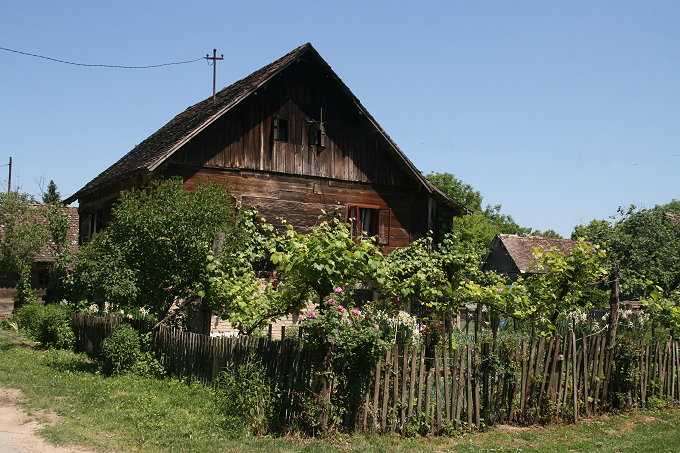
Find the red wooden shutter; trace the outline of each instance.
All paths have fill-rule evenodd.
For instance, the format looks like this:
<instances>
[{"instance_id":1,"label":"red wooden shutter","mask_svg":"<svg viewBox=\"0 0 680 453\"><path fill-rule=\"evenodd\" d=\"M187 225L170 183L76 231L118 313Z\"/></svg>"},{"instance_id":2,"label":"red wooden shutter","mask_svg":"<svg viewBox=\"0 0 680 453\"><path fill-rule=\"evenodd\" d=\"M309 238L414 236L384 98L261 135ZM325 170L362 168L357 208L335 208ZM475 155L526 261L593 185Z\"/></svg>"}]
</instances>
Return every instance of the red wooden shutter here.
<instances>
[{"instance_id":1,"label":"red wooden shutter","mask_svg":"<svg viewBox=\"0 0 680 453\"><path fill-rule=\"evenodd\" d=\"M378 229L377 244L382 245L388 245L389 241L391 222L391 209L380 209L378 214Z\"/></svg>"}]
</instances>

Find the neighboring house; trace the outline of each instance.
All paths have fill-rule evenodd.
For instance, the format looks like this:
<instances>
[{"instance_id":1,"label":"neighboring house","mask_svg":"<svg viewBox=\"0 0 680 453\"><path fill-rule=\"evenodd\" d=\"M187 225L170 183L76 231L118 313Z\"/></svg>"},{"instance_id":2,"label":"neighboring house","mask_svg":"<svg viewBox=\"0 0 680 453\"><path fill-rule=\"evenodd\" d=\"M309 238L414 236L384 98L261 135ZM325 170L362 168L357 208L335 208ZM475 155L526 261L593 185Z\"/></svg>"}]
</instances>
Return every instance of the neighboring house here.
<instances>
[{"instance_id":1,"label":"neighboring house","mask_svg":"<svg viewBox=\"0 0 680 453\"><path fill-rule=\"evenodd\" d=\"M49 283L50 269L55 260L53 253L53 244L48 244L39 252L34 261L31 278L32 287L35 290L39 300L44 297ZM18 280L18 275L14 272L0 276L0 317L11 314L14 307L14 298L16 295L16 284ZM78 246L78 215L77 208L71 207L63 207L62 209L69 214L69 228L67 233L69 238L70 245L74 248ZM37 210L35 219L37 223L46 224L46 220L41 211L47 208L45 205L32 205Z\"/></svg>"},{"instance_id":2,"label":"neighboring house","mask_svg":"<svg viewBox=\"0 0 680 453\"><path fill-rule=\"evenodd\" d=\"M546 251L553 249L563 253L567 253L578 244L578 241L566 239L535 236L522 236L506 234L497 234L490 245L490 249L482 265L482 271L493 271L509 275L514 282L519 275L547 273L547 269L537 267L534 253L536 248Z\"/></svg>"},{"instance_id":3,"label":"neighboring house","mask_svg":"<svg viewBox=\"0 0 680 453\"><path fill-rule=\"evenodd\" d=\"M112 205L122 190L144 185L154 178L182 176L188 189L207 180L226 182L239 204L255 208L275 225L282 218L303 232L318 222L320 213L337 213L345 219L353 219L353 234L359 236L366 233L377 236L377 242L387 251L404 246L453 217L469 213L466 208L439 190L422 175L311 45L307 43L217 93L215 102L209 98L189 107L70 197L65 202L79 201L80 229L83 241L110 221Z\"/></svg>"}]
</instances>

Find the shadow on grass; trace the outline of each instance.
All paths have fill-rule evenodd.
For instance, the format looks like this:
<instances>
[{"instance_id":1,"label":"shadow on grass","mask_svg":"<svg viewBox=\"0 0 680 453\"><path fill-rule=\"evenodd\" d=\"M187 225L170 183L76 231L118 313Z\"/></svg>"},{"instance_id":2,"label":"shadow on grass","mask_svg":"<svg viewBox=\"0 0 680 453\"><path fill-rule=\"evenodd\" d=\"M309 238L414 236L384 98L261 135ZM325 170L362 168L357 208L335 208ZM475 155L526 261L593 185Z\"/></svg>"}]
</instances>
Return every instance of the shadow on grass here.
<instances>
[{"instance_id":1,"label":"shadow on grass","mask_svg":"<svg viewBox=\"0 0 680 453\"><path fill-rule=\"evenodd\" d=\"M83 354L76 354L70 351L53 349L48 351L44 358L44 364L53 369L60 372L79 372L92 374L96 374L99 369L98 365L90 360Z\"/></svg>"}]
</instances>

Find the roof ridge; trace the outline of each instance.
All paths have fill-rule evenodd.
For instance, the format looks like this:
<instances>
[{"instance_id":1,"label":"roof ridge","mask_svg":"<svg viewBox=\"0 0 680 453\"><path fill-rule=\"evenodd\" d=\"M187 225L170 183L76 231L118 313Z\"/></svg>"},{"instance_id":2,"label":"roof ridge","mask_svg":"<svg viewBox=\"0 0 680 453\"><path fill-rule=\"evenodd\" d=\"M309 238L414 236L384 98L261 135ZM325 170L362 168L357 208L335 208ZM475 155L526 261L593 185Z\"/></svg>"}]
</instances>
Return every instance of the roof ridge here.
<instances>
[{"instance_id":1,"label":"roof ridge","mask_svg":"<svg viewBox=\"0 0 680 453\"><path fill-rule=\"evenodd\" d=\"M545 236L531 235L521 235L515 234L499 233L498 236L503 237L514 237L524 239L543 239L548 240L561 241L578 242L578 240L571 239L565 238L557 238Z\"/></svg>"}]
</instances>

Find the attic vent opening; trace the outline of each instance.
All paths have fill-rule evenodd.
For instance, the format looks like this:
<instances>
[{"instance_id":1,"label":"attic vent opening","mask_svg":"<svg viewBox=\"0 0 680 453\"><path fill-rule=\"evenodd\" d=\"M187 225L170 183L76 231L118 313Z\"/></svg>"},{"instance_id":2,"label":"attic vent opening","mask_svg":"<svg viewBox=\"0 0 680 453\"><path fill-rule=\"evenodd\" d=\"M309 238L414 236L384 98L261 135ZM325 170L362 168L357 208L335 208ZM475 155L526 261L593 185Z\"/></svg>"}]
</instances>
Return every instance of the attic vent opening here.
<instances>
[{"instance_id":1,"label":"attic vent opening","mask_svg":"<svg viewBox=\"0 0 680 453\"><path fill-rule=\"evenodd\" d=\"M324 119L324 112L322 107L320 110L320 116L318 121L314 120L308 120L308 141L309 145L314 145L320 148L326 148L326 133Z\"/></svg>"},{"instance_id":2,"label":"attic vent opening","mask_svg":"<svg viewBox=\"0 0 680 453\"><path fill-rule=\"evenodd\" d=\"M273 119L273 137L275 141L288 142L289 136L289 124L288 119L286 119L275 116Z\"/></svg>"},{"instance_id":3,"label":"attic vent opening","mask_svg":"<svg viewBox=\"0 0 680 453\"><path fill-rule=\"evenodd\" d=\"M314 145L322 148L326 148L326 136L325 123L318 121L308 121L308 141L309 145Z\"/></svg>"}]
</instances>

